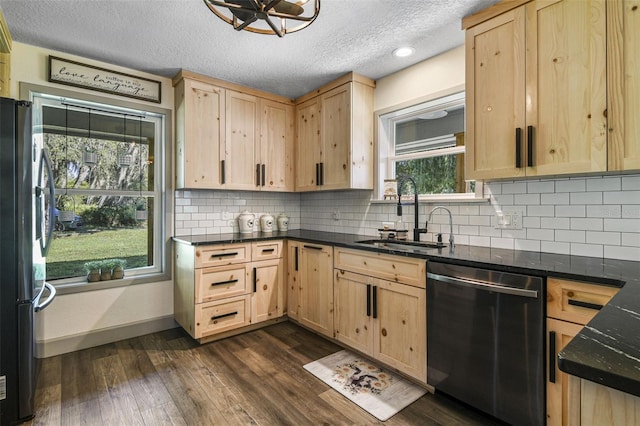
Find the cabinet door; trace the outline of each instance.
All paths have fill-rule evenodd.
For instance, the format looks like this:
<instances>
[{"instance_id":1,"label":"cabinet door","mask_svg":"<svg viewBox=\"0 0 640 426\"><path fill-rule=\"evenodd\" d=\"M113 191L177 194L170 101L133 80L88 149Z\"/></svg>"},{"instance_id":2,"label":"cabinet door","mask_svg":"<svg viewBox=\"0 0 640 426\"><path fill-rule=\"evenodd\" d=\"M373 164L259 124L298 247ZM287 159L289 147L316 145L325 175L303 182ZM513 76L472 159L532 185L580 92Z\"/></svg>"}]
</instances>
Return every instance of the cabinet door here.
<instances>
[{"instance_id":1,"label":"cabinet door","mask_svg":"<svg viewBox=\"0 0 640 426\"><path fill-rule=\"evenodd\" d=\"M617 390L597 383L571 376L570 382L578 382L581 390L581 399L579 407L579 424L583 426L636 426L640 424L640 397Z\"/></svg>"},{"instance_id":2,"label":"cabinet door","mask_svg":"<svg viewBox=\"0 0 640 426\"><path fill-rule=\"evenodd\" d=\"M352 87L350 82L324 94L321 101L322 109L321 118L322 116L321 130L322 148L320 162L321 166L321 188L325 190L350 188L351 156L351 99Z\"/></svg>"},{"instance_id":3,"label":"cabinet door","mask_svg":"<svg viewBox=\"0 0 640 426\"><path fill-rule=\"evenodd\" d=\"M261 189L271 191L294 191L294 129L295 113L294 106L272 101L261 100L260 149L260 156L261 162L264 166L264 184Z\"/></svg>"},{"instance_id":4,"label":"cabinet door","mask_svg":"<svg viewBox=\"0 0 640 426\"><path fill-rule=\"evenodd\" d=\"M549 1L533 1L525 6L527 10L526 39L527 46L526 73L527 126L532 126L532 133L527 132L527 151L531 151L534 157L527 160L527 176L605 171L607 165L606 150L607 146L606 91L606 23L605 0L589 0L581 1L563 0Z\"/></svg>"},{"instance_id":5,"label":"cabinet door","mask_svg":"<svg viewBox=\"0 0 640 426\"><path fill-rule=\"evenodd\" d=\"M525 170L523 163L520 168L516 167L517 143L516 129L520 129L520 150L524 141L525 119L525 7L519 7L467 30L465 43L466 47L466 179L479 179L524 176Z\"/></svg>"},{"instance_id":6,"label":"cabinet door","mask_svg":"<svg viewBox=\"0 0 640 426\"><path fill-rule=\"evenodd\" d=\"M332 261L334 249L330 246L304 243L300 251L299 261L300 285L300 293L298 319L300 323L326 336L333 337L333 266Z\"/></svg>"},{"instance_id":7,"label":"cabinet door","mask_svg":"<svg viewBox=\"0 0 640 426\"><path fill-rule=\"evenodd\" d=\"M377 318L374 340L373 357L425 383L427 367L426 352L426 290L388 281L379 280L374 290L373 316Z\"/></svg>"},{"instance_id":8,"label":"cabinet door","mask_svg":"<svg viewBox=\"0 0 640 426\"><path fill-rule=\"evenodd\" d=\"M176 89L176 148L177 188L215 189L223 187L223 182L221 174L221 155L224 143L224 124L225 106L225 90L205 83L185 79Z\"/></svg>"},{"instance_id":9,"label":"cabinet door","mask_svg":"<svg viewBox=\"0 0 640 426\"><path fill-rule=\"evenodd\" d=\"M549 358L554 360L553 365L547 365L547 425L566 425L579 423L579 412L576 418L574 413L570 413L570 407L579 406L580 394L580 386L570 385L569 375L559 370L557 363L557 355L584 326L568 322L551 319L547 319L547 328L549 339L547 343L547 347L549 351ZM574 404L577 400L578 404Z\"/></svg>"},{"instance_id":10,"label":"cabinet door","mask_svg":"<svg viewBox=\"0 0 640 426\"><path fill-rule=\"evenodd\" d=\"M299 291L300 293L299 280L300 275L299 272L300 251L302 244L296 241L289 240L287 243L287 250L288 254L287 261L287 313L288 317L297 320L299 319L298 315L299 307Z\"/></svg>"},{"instance_id":11,"label":"cabinet door","mask_svg":"<svg viewBox=\"0 0 640 426\"><path fill-rule=\"evenodd\" d=\"M225 181L227 189L252 190L259 190L257 170L259 166L258 135L258 99L253 96L227 90L226 103L226 132L225 155Z\"/></svg>"},{"instance_id":12,"label":"cabinet door","mask_svg":"<svg viewBox=\"0 0 640 426\"><path fill-rule=\"evenodd\" d=\"M373 343L372 314L372 290L375 279L366 276L335 269L334 288L334 320L335 336L337 340L367 355L372 355Z\"/></svg>"},{"instance_id":13,"label":"cabinet door","mask_svg":"<svg viewBox=\"0 0 640 426\"><path fill-rule=\"evenodd\" d=\"M607 2L607 35L608 45L607 49L608 75L608 115L609 119L608 164L608 170L631 170L640 169L640 105L640 11L640 0L620 0Z\"/></svg>"},{"instance_id":14,"label":"cabinet door","mask_svg":"<svg viewBox=\"0 0 640 426\"><path fill-rule=\"evenodd\" d=\"M317 179L319 171L321 146L321 141L320 128L321 120L320 97L316 97L301 104L296 107L297 145L296 155L297 157L295 175L296 175L296 191L312 191L317 189Z\"/></svg>"},{"instance_id":15,"label":"cabinet door","mask_svg":"<svg viewBox=\"0 0 640 426\"><path fill-rule=\"evenodd\" d=\"M283 258L273 260L263 261L253 263L253 289L251 311L251 322L256 323L280 317L283 313L283 291L284 275Z\"/></svg>"}]
</instances>

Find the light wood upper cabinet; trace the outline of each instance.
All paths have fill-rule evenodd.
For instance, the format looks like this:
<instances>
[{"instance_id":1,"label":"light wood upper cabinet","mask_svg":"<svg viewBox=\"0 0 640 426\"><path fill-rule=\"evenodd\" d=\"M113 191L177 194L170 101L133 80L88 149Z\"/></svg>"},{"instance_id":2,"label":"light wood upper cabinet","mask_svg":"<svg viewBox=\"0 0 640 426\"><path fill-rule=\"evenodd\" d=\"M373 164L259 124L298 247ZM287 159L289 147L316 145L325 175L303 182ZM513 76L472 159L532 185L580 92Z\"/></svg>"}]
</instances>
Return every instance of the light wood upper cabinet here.
<instances>
[{"instance_id":1,"label":"light wood upper cabinet","mask_svg":"<svg viewBox=\"0 0 640 426\"><path fill-rule=\"evenodd\" d=\"M297 100L297 136L296 191L306 191L348 189L373 189L373 90L376 83L351 73Z\"/></svg>"},{"instance_id":2,"label":"light wood upper cabinet","mask_svg":"<svg viewBox=\"0 0 640 426\"><path fill-rule=\"evenodd\" d=\"M320 105L321 101L319 96L296 106L297 146L297 154L295 187L297 191L308 191L315 190L318 185L317 180L319 177L319 165L321 161L321 143L320 130L321 126Z\"/></svg>"},{"instance_id":3,"label":"light wood upper cabinet","mask_svg":"<svg viewBox=\"0 0 640 426\"><path fill-rule=\"evenodd\" d=\"M259 188L259 175L256 175L256 167L259 163L258 100L255 96L228 90L226 94L225 153L225 183L227 189L250 190L255 190Z\"/></svg>"},{"instance_id":4,"label":"light wood upper cabinet","mask_svg":"<svg viewBox=\"0 0 640 426\"><path fill-rule=\"evenodd\" d=\"M292 192L294 188L294 176L295 152L294 148L295 136L295 109L293 105L289 105L265 99L261 99L259 104L261 116L260 129L260 162L265 165L262 178L264 182L261 189L271 191L285 191Z\"/></svg>"},{"instance_id":5,"label":"light wood upper cabinet","mask_svg":"<svg viewBox=\"0 0 640 426\"><path fill-rule=\"evenodd\" d=\"M605 171L607 167L606 58L606 17L604 0L537 0L515 8L470 28L466 31L466 49L467 179L486 179Z\"/></svg>"},{"instance_id":6,"label":"light wood upper cabinet","mask_svg":"<svg viewBox=\"0 0 640 426\"><path fill-rule=\"evenodd\" d=\"M616 0L607 2L607 20L608 88L609 137L608 144L608 170L633 170L640 169L640 105L640 0Z\"/></svg>"},{"instance_id":7,"label":"light wood upper cabinet","mask_svg":"<svg viewBox=\"0 0 640 426\"><path fill-rule=\"evenodd\" d=\"M12 44L12 39L1 10L0 13L0 96L5 97L10 97L11 54Z\"/></svg>"},{"instance_id":8,"label":"light wood upper cabinet","mask_svg":"<svg viewBox=\"0 0 640 426\"><path fill-rule=\"evenodd\" d=\"M177 173L176 188L284 191L294 191L294 179L295 110L292 100L185 71L181 71L174 79L176 106L176 167Z\"/></svg>"},{"instance_id":9,"label":"light wood upper cabinet","mask_svg":"<svg viewBox=\"0 0 640 426\"><path fill-rule=\"evenodd\" d=\"M225 103L225 89L210 84L190 79L182 79L175 87L176 139L176 188L210 189L223 187L222 172L222 161L224 157L224 127Z\"/></svg>"},{"instance_id":10,"label":"light wood upper cabinet","mask_svg":"<svg viewBox=\"0 0 640 426\"><path fill-rule=\"evenodd\" d=\"M300 288L298 303L298 322L326 336L333 337L333 314L334 310L333 289L333 246L305 243L300 246L298 263L299 271Z\"/></svg>"}]
</instances>

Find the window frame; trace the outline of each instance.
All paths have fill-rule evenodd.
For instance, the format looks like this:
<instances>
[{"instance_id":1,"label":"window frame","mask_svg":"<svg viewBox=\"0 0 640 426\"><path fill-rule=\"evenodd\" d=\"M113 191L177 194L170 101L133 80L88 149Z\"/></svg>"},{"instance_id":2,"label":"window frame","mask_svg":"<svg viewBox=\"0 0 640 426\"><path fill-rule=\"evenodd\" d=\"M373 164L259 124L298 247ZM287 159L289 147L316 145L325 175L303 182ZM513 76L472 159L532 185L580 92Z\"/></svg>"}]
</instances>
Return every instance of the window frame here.
<instances>
[{"instance_id":1,"label":"window frame","mask_svg":"<svg viewBox=\"0 0 640 426\"><path fill-rule=\"evenodd\" d=\"M443 148L417 153L395 155L395 129L397 123L409 120L421 115L460 105L465 106L465 91L457 89L451 93L441 93L435 96L392 107L376 112L377 136L378 143L375 186L372 201L381 203L398 201L384 199L384 179L395 179L395 162L398 161L465 153L465 146ZM432 201L486 201L483 191L483 181L476 180L475 191L463 193L431 194L419 194L419 200L427 202Z\"/></svg>"},{"instance_id":2,"label":"window frame","mask_svg":"<svg viewBox=\"0 0 640 426\"><path fill-rule=\"evenodd\" d=\"M142 111L158 115L160 123L156 123L156 130L159 134L157 153L161 154L161 159L154 159L159 163L157 167L158 175L154 175L156 190L146 194L154 197L154 211L156 215L154 232L154 266L128 271L123 279L94 282L90 283L83 277L75 277L50 281L55 285L58 294L67 294L155 282L167 281L172 279L172 250L171 237L173 233L172 209L174 197L173 188L167 184L171 175L172 155L172 110L141 102L127 101L47 86L20 82L20 97L33 102L34 97L41 95L45 97L59 97L83 103L107 106L115 112L134 111ZM79 189L73 189L74 194L90 192L95 195L95 191L90 191ZM110 195L115 191L105 190L99 194ZM72 189L67 189L70 194Z\"/></svg>"}]
</instances>

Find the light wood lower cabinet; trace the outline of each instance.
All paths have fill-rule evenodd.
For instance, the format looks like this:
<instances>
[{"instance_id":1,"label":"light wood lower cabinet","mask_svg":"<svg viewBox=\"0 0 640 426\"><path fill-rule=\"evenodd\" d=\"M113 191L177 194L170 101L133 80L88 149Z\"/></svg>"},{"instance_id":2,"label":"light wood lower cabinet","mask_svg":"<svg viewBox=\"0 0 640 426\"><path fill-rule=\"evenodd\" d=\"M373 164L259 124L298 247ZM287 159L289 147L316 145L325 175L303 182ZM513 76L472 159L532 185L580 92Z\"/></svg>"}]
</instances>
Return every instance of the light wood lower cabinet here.
<instances>
[{"instance_id":1,"label":"light wood lower cabinet","mask_svg":"<svg viewBox=\"0 0 640 426\"><path fill-rule=\"evenodd\" d=\"M299 262L300 248L302 247L302 243L291 240L290 239L287 243L287 274L286 291L287 301L286 305L287 311L287 316L292 319L298 320L299 300L299 295L300 291L299 284Z\"/></svg>"},{"instance_id":2,"label":"light wood lower cabinet","mask_svg":"<svg viewBox=\"0 0 640 426\"><path fill-rule=\"evenodd\" d=\"M299 285L298 304L298 321L302 324L319 333L329 337L333 337L333 247L329 246L309 243L302 243L299 249L298 262Z\"/></svg>"},{"instance_id":3,"label":"light wood lower cabinet","mask_svg":"<svg viewBox=\"0 0 640 426\"><path fill-rule=\"evenodd\" d=\"M248 243L194 246L176 242L175 247L176 273L174 284L174 318L193 338L202 342L210 340L221 334L282 316L284 305L284 262L282 256L283 240Z\"/></svg>"},{"instance_id":4,"label":"light wood lower cabinet","mask_svg":"<svg viewBox=\"0 0 640 426\"><path fill-rule=\"evenodd\" d=\"M608 303L611 298L618 292L618 288L557 278L550 276L547 280L547 331L548 335L547 346L549 353L549 362L547 368L547 425L580 425L580 413L579 402L581 398L581 388L578 382L572 381L569 375L559 370L557 364L558 354L572 339L597 313L600 308Z\"/></svg>"},{"instance_id":5,"label":"light wood lower cabinet","mask_svg":"<svg viewBox=\"0 0 640 426\"><path fill-rule=\"evenodd\" d=\"M363 251L338 248L335 251L334 268L334 301L335 311L334 320L335 336L337 340L408 375L426 383L426 277L425 273L426 261L398 256L392 256ZM381 278L386 276L394 280Z\"/></svg>"},{"instance_id":6,"label":"light wood lower cabinet","mask_svg":"<svg viewBox=\"0 0 640 426\"><path fill-rule=\"evenodd\" d=\"M580 387L580 398L574 402L576 406L575 409L579 414L579 418L573 423L585 426L599 426L603 425L612 426L636 426L640 424L640 397L636 396L586 380L571 376L570 379L571 386Z\"/></svg>"}]
</instances>

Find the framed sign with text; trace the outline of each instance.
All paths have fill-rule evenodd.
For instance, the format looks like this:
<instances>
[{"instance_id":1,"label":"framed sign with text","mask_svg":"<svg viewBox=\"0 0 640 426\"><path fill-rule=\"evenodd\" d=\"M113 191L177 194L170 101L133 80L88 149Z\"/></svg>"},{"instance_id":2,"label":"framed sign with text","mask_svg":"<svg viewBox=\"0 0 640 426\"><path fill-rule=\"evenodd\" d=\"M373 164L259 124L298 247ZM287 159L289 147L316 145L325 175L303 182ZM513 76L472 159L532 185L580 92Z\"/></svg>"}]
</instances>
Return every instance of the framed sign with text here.
<instances>
[{"instance_id":1,"label":"framed sign with text","mask_svg":"<svg viewBox=\"0 0 640 426\"><path fill-rule=\"evenodd\" d=\"M105 69L49 55L49 76L48 81L124 96L157 103L161 103L161 82L145 78Z\"/></svg>"}]
</instances>

